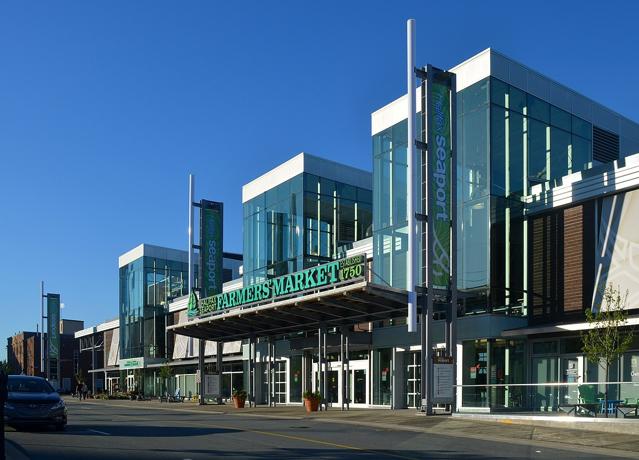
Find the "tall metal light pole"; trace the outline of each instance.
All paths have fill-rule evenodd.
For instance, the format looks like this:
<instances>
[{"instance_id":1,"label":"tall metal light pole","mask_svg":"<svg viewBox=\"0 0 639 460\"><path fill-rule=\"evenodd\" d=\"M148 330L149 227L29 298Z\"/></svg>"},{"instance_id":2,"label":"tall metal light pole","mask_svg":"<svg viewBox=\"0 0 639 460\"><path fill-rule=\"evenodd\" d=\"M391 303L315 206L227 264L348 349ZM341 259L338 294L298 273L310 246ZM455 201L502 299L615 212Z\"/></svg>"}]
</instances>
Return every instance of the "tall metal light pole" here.
<instances>
[{"instance_id":1,"label":"tall metal light pole","mask_svg":"<svg viewBox=\"0 0 639 460\"><path fill-rule=\"evenodd\" d=\"M417 299L415 288L416 272L415 241L416 233L414 179L415 143L415 109L416 111L414 66L415 50L415 20L410 18L407 22L407 104L408 111L407 116L407 138L408 143L407 150L407 199L408 235L407 247L408 261L407 283L408 297L408 313L407 322L408 332L417 332L417 311L416 307Z\"/></svg>"},{"instance_id":2,"label":"tall metal light pole","mask_svg":"<svg viewBox=\"0 0 639 460\"><path fill-rule=\"evenodd\" d=\"M194 193L194 184L195 180L193 174L189 174L189 193L188 216L189 221L188 232L188 294L190 295L193 289L194 279L194 269L193 265L194 261L194 255L193 251L194 247L194 234L193 230L194 222L194 214L193 209L194 205L193 201Z\"/></svg>"},{"instance_id":3,"label":"tall metal light pole","mask_svg":"<svg viewBox=\"0 0 639 460\"><path fill-rule=\"evenodd\" d=\"M41 352L40 369L40 373L42 376L45 372L45 357L44 352L45 348L44 343L44 322L45 318L44 313L44 301L45 297L44 290L44 281L41 281L41 317L40 340L40 348ZM47 376L48 379L48 373Z\"/></svg>"}]
</instances>

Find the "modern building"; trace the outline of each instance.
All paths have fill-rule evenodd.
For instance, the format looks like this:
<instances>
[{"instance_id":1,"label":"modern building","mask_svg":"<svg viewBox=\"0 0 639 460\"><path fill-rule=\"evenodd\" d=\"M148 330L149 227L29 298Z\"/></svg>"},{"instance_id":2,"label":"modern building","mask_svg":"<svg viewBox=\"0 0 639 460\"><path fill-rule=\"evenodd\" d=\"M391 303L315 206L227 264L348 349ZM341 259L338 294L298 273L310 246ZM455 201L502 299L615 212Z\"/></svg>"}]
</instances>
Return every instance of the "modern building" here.
<instances>
[{"instance_id":1,"label":"modern building","mask_svg":"<svg viewBox=\"0 0 639 460\"><path fill-rule=\"evenodd\" d=\"M87 363L87 373L91 376L89 389L97 391L139 391L147 395L159 395L162 391L162 384L159 380L159 369L168 362L176 366L178 361L170 361L177 357L173 349L175 339L165 328L178 320L178 310L169 306L177 302L185 311L188 282L188 252L146 244L142 244L119 257L119 299L120 305L118 318L77 332L75 336L79 343L81 352ZM240 254L224 253L223 280L238 278L242 259ZM180 364L187 367L189 362ZM188 386L184 384L180 388L184 389ZM193 385L195 380L193 371Z\"/></svg>"},{"instance_id":2,"label":"modern building","mask_svg":"<svg viewBox=\"0 0 639 460\"><path fill-rule=\"evenodd\" d=\"M104 353L104 370L115 369L121 388L134 386L141 368L145 394L157 394L162 385L158 370L167 363L174 370L169 388L198 394L198 340L206 340L204 374L217 373L216 343L223 343L222 397L229 397L233 387L244 387L255 404L301 404L303 390L319 390L328 406L405 408L422 406L420 333L407 332L408 215L407 210L407 96L403 96L371 114L372 173L302 153L243 186L244 248L221 292L199 302L208 307L193 318L186 315L186 253L141 246L120 257L120 317L109 343L119 345L121 351ZM456 311L456 411L526 410L551 411L578 398L577 384L606 381L597 364L589 362L581 350L580 332L588 328L583 312L600 306L600 289L612 283L630 291L628 327L639 323L639 240L634 229L639 207L639 125L543 75L489 48L449 70L456 75L457 252L454 256L458 293ZM613 389L616 398L639 397L635 385L639 375L639 338L613 369L610 380L628 382ZM445 304L435 304L431 339L436 356L446 347ZM420 156L418 211L425 214L425 155ZM419 243L419 285L423 284L425 230ZM425 101L418 87L417 101ZM424 112L418 103L416 116Z\"/></svg>"}]
</instances>

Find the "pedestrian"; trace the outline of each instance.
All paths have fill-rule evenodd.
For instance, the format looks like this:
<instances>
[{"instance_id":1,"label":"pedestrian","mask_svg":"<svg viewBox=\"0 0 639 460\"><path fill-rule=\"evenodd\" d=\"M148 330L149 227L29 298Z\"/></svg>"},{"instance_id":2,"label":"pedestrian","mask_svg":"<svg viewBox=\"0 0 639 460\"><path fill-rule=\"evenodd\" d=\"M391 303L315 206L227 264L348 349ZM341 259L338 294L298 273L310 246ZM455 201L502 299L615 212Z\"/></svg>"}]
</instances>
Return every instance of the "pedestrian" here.
<instances>
[{"instance_id":1,"label":"pedestrian","mask_svg":"<svg viewBox=\"0 0 639 460\"><path fill-rule=\"evenodd\" d=\"M88 388L85 382L84 384L83 382L81 391L82 395L82 399L87 400Z\"/></svg>"},{"instance_id":2,"label":"pedestrian","mask_svg":"<svg viewBox=\"0 0 639 460\"><path fill-rule=\"evenodd\" d=\"M79 399L81 399L81 393L82 383L79 381L77 381L76 384L75 392L75 396Z\"/></svg>"}]
</instances>

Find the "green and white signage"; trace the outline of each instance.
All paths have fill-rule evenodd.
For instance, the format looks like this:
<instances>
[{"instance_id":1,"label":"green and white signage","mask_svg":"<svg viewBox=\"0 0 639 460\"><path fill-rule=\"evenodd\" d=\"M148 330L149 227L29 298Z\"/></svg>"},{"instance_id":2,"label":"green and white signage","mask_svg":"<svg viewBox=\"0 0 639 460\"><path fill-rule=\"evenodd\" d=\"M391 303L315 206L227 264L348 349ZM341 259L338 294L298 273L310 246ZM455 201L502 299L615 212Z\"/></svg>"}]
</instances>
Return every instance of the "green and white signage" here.
<instances>
[{"instance_id":1,"label":"green and white signage","mask_svg":"<svg viewBox=\"0 0 639 460\"><path fill-rule=\"evenodd\" d=\"M223 275L223 203L201 200L200 216L201 214L200 243L201 298L208 297L222 292Z\"/></svg>"},{"instance_id":2,"label":"green and white signage","mask_svg":"<svg viewBox=\"0 0 639 460\"><path fill-rule=\"evenodd\" d=\"M125 369L130 369L145 368L145 362L144 357L138 357L136 358L121 359L119 362L119 368L124 370Z\"/></svg>"},{"instance_id":3,"label":"green and white signage","mask_svg":"<svg viewBox=\"0 0 639 460\"><path fill-rule=\"evenodd\" d=\"M428 75L427 97L428 105L427 113L428 119L428 186L429 248L431 252L430 283L433 289L442 290L448 290L450 285L450 253L451 241L450 237L451 209L451 141L450 82L444 72L429 68Z\"/></svg>"},{"instance_id":4,"label":"green and white signage","mask_svg":"<svg viewBox=\"0 0 639 460\"><path fill-rule=\"evenodd\" d=\"M48 293L46 296L47 300L47 332L48 348L47 346L48 359L58 359L60 355L60 295Z\"/></svg>"},{"instance_id":5,"label":"green and white signage","mask_svg":"<svg viewBox=\"0 0 639 460\"><path fill-rule=\"evenodd\" d=\"M262 283L207 297L202 299L197 303L191 316L200 316L231 308L258 302L271 300L288 295L362 277L364 276L364 269L366 260L364 255L358 255L338 260L297 272L268 280ZM191 312L191 304L189 304L189 312Z\"/></svg>"}]
</instances>

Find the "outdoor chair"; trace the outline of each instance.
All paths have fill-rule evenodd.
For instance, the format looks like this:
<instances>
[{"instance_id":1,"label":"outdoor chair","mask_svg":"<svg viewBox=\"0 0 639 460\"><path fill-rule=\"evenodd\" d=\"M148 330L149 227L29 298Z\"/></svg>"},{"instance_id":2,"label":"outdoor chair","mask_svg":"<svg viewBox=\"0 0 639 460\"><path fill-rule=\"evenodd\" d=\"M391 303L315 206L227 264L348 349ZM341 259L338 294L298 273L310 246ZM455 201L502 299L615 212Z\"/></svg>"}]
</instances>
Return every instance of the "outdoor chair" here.
<instances>
[{"instance_id":1,"label":"outdoor chair","mask_svg":"<svg viewBox=\"0 0 639 460\"><path fill-rule=\"evenodd\" d=\"M601 405L597 398L598 396L594 385L583 384L578 386L578 402L572 404L564 403L559 405L559 410L564 410L568 414L572 413L576 416L580 414L592 415L596 417L597 411Z\"/></svg>"}]
</instances>

